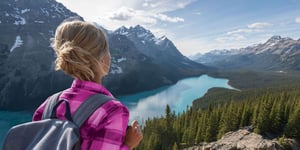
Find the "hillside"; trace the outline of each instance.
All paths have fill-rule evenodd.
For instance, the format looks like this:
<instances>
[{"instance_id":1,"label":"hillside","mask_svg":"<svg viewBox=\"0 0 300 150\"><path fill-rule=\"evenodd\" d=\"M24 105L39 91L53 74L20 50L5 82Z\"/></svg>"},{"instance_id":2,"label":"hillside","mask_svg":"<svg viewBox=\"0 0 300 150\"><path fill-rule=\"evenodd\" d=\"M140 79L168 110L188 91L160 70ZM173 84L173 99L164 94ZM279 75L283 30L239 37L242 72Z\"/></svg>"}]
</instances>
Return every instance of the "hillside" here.
<instances>
[{"instance_id":1,"label":"hillside","mask_svg":"<svg viewBox=\"0 0 300 150\"><path fill-rule=\"evenodd\" d=\"M53 63L55 56L53 51L50 46L50 37L53 37L54 32L57 25L67 18L71 17L83 19L76 14L66 9L62 4L58 3L54 0L21 0L17 1L11 0L5 0L0 2L0 16L1 20L0 27L0 55L0 64L1 68L0 73L0 108L4 109L5 108L23 108L34 107L47 97L46 95L63 88L70 84L70 79L65 76L61 73L53 71Z\"/></svg>"}]
</instances>

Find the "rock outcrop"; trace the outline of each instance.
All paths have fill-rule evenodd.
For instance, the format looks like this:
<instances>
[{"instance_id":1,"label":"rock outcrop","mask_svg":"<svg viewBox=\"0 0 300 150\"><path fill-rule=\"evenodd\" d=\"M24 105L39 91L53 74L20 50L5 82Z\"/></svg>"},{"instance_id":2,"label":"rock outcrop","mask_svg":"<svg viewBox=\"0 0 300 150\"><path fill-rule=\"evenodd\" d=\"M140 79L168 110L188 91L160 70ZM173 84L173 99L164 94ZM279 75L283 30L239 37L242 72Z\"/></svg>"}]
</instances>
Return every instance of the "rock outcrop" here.
<instances>
[{"instance_id":1,"label":"rock outcrop","mask_svg":"<svg viewBox=\"0 0 300 150\"><path fill-rule=\"evenodd\" d=\"M284 149L279 143L276 139L272 140L263 138L264 137L260 135L249 131L245 129L239 129L241 130L226 133L222 138L215 142L207 143L202 143L196 146L194 146L184 149L185 150L282 150ZM289 147L294 150L298 150L300 149L299 144L293 140L289 140L292 142L287 142L291 145Z\"/></svg>"}]
</instances>

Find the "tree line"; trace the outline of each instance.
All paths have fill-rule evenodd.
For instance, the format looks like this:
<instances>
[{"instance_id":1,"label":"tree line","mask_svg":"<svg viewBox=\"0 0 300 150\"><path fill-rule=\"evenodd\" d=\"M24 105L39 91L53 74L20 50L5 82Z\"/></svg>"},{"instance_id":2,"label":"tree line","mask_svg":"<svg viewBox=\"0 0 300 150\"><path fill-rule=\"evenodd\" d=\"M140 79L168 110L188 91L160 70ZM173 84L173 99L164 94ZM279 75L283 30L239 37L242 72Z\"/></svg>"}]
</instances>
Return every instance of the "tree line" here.
<instances>
[{"instance_id":1,"label":"tree line","mask_svg":"<svg viewBox=\"0 0 300 150\"><path fill-rule=\"evenodd\" d=\"M210 105L206 108L192 109L192 107L187 107L186 111L180 114L175 114L167 104L164 116L152 118L145 121L145 125L143 129L144 137L143 141L137 149L140 150L176 150L183 147L198 144L202 142L209 142L218 140L227 132L236 130L247 126L253 129L256 133L267 136L274 135L272 136L279 137L284 136L290 138L300 139L300 93L299 88L277 91L265 91L264 94L259 95L247 95L238 100L232 100L222 104Z\"/></svg>"}]
</instances>

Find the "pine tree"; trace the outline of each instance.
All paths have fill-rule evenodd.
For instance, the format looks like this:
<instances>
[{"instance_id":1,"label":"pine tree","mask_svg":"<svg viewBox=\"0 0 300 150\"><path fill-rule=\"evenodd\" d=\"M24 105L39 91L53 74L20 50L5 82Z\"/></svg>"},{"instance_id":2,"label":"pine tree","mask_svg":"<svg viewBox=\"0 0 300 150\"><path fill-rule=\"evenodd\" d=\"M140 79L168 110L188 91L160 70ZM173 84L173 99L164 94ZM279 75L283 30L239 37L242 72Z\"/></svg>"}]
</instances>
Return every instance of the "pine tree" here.
<instances>
[{"instance_id":1,"label":"pine tree","mask_svg":"<svg viewBox=\"0 0 300 150\"><path fill-rule=\"evenodd\" d=\"M270 120L270 128L271 126L270 130L274 133L278 133L282 132L281 127L281 121L280 112L281 112L279 103L276 99L276 101L274 101L274 103L272 107L271 112L269 116Z\"/></svg>"},{"instance_id":2,"label":"pine tree","mask_svg":"<svg viewBox=\"0 0 300 150\"><path fill-rule=\"evenodd\" d=\"M232 131L237 129L238 128L238 124L239 122L237 118L236 106L234 106L233 101L232 101L228 107L225 107L225 109L223 109L222 115L220 120L219 131L218 136L217 134L218 139L222 137L222 135L229 131Z\"/></svg>"},{"instance_id":3,"label":"pine tree","mask_svg":"<svg viewBox=\"0 0 300 150\"><path fill-rule=\"evenodd\" d=\"M248 100L247 102L246 102L242 105L244 105L242 112L242 114L239 127L249 126L250 125L252 113L250 109L251 105Z\"/></svg>"},{"instance_id":4,"label":"pine tree","mask_svg":"<svg viewBox=\"0 0 300 150\"><path fill-rule=\"evenodd\" d=\"M299 101L296 109L294 109L294 110L290 116L287 124L285 130L285 134L287 137L300 139L300 103Z\"/></svg>"},{"instance_id":5,"label":"pine tree","mask_svg":"<svg viewBox=\"0 0 300 150\"><path fill-rule=\"evenodd\" d=\"M178 147L176 141L173 145L173 149L172 147L173 150L178 150Z\"/></svg>"},{"instance_id":6,"label":"pine tree","mask_svg":"<svg viewBox=\"0 0 300 150\"><path fill-rule=\"evenodd\" d=\"M218 127L219 126L218 122L218 118L217 114L218 115L216 111L210 113L213 113L209 116L208 123L207 128L206 126L205 138L204 140L208 142L215 141L217 139Z\"/></svg>"},{"instance_id":7,"label":"pine tree","mask_svg":"<svg viewBox=\"0 0 300 150\"><path fill-rule=\"evenodd\" d=\"M269 115L271 110L271 106L268 100L269 97L265 97L265 98L260 108L260 109L257 119L255 126L256 126L254 132L255 132L259 134L264 134L268 131L269 127L270 119L269 120Z\"/></svg>"}]
</instances>

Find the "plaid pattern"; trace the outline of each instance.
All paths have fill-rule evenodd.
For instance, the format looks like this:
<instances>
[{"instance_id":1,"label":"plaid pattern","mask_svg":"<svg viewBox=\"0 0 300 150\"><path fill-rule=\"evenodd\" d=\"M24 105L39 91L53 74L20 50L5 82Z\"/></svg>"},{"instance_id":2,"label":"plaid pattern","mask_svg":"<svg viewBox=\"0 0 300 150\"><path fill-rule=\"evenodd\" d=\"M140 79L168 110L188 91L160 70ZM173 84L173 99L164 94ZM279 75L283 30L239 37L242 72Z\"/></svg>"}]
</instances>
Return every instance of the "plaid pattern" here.
<instances>
[{"instance_id":1,"label":"plaid pattern","mask_svg":"<svg viewBox=\"0 0 300 150\"><path fill-rule=\"evenodd\" d=\"M93 113L80 129L81 139L81 149L84 150L130 150L127 146L123 144L125 138L126 130L128 124L129 114L128 108L118 101L111 100L104 104ZM101 85L97 83L86 81L74 80L71 88L64 90L60 97L69 100L71 108L72 115L75 111L83 101L93 94L97 93L101 93L109 96L113 96L108 90ZM34 112L33 118L34 121L41 120L44 109L48 99ZM57 117L61 119L67 119L64 117L65 107L63 106L59 106L57 112Z\"/></svg>"}]
</instances>

